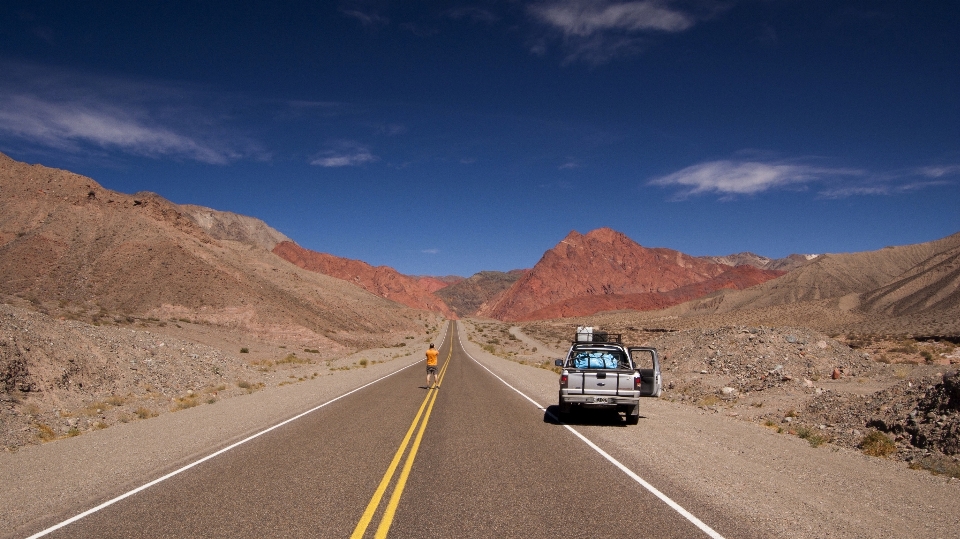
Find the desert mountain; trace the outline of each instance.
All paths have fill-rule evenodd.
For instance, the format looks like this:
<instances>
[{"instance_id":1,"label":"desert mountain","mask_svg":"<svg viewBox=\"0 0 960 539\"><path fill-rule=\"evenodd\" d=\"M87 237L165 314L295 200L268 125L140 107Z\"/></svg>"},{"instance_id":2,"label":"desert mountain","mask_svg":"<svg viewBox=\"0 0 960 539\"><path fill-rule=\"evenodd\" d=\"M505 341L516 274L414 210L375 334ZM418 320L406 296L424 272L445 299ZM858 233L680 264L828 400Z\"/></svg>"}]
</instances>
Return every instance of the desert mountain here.
<instances>
[{"instance_id":1,"label":"desert mountain","mask_svg":"<svg viewBox=\"0 0 960 539\"><path fill-rule=\"evenodd\" d=\"M742 291L723 291L673 307L663 312L663 316L745 316L760 320L787 320L794 324L814 325L825 328L858 327L857 331L929 335L956 335L960 315L960 233L939 240L918 244L885 248L868 252L822 255L779 279Z\"/></svg>"},{"instance_id":2,"label":"desert mountain","mask_svg":"<svg viewBox=\"0 0 960 539\"><path fill-rule=\"evenodd\" d=\"M453 311L439 298L420 286L418 278L404 275L392 268L385 266L375 267L362 261L338 257L330 254L317 252L305 249L290 240L280 243L274 247L273 253L284 259L306 270L327 275L348 281L378 296L415 308L439 312L450 318L455 318Z\"/></svg>"},{"instance_id":3,"label":"desert mountain","mask_svg":"<svg viewBox=\"0 0 960 539\"><path fill-rule=\"evenodd\" d=\"M303 270L285 262L264 249L235 241L216 240L176 205L152 193L128 195L105 189L91 179L61 170L18 162L0 153L0 298L5 301L28 300L38 309L60 316L95 320L103 316L180 317L243 329L254 335L277 336L318 346L363 346L393 339L392 335L423 328L417 313L337 279ZM234 220L242 230L247 220ZM264 236L249 233L248 238Z\"/></svg>"},{"instance_id":4,"label":"desert mountain","mask_svg":"<svg viewBox=\"0 0 960 539\"><path fill-rule=\"evenodd\" d=\"M231 240L259 247L269 251L282 241L290 241L290 239L261 220L251 217L225 211L220 211L196 205L179 205L180 210L208 234L215 239Z\"/></svg>"},{"instance_id":5,"label":"desert mountain","mask_svg":"<svg viewBox=\"0 0 960 539\"><path fill-rule=\"evenodd\" d=\"M582 235L573 231L555 247L545 253L539 262L504 293L481 307L477 314L503 320L526 320L548 317L584 315L612 308L656 309L686 301L721 288L744 288L779 276L783 273L746 267L732 267L694 257L669 249L643 247L622 234L607 228L601 228Z\"/></svg>"},{"instance_id":6,"label":"desert mountain","mask_svg":"<svg viewBox=\"0 0 960 539\"><path fill-rule=\"evenodd\" d=\"M749 252L743 252L724 256L709 256L699 257L705 260L716 263L731 266L739 266L748 265L761 269L785 271L791 271L805 264L809 261L816 258L818 255L810 255L792 254L786 257L778 259L773 259Z\"/></svg>"},{"instance_id":7,"label":"desert mountain","mask_svg":"<svg viewBox=\"0 0 960 539\"><path fill-rule=\"evenodd\" d=\"M490 301L508 289L524 274L525 270L515 270L508 272L484 271L439 290L435 293L460 316L473 316L483 303Z\"/></svg>"}]
</instances>

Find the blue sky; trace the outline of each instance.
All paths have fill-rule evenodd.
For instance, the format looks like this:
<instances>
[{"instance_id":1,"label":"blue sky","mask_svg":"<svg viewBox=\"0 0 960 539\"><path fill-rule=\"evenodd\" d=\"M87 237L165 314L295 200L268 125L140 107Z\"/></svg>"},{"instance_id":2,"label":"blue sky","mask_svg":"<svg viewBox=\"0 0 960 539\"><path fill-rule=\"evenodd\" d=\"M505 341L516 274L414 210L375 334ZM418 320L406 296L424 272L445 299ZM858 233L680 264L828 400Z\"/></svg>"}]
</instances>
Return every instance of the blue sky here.
<instances>
[{"instance_id":1,"label":"blue sky","mask_svg":"<svg viewBox=\"0 0 960 539\"><path fill-rule=\"evenodd\" d=\"M960 231L960 4L953 2L770 0L747 1L591 0L404 2L380 0L312 2L6 2L0 7L0 150L15 159L69 169L121 192L153 191L169 199L258 217L307 248L397 268L407 274L449 275L529 267L569 232L610 226L645 246L673 248L696 256L750 251L775 258L794 253L850 252L928 241Z\"/></svg>"}]
</instances>

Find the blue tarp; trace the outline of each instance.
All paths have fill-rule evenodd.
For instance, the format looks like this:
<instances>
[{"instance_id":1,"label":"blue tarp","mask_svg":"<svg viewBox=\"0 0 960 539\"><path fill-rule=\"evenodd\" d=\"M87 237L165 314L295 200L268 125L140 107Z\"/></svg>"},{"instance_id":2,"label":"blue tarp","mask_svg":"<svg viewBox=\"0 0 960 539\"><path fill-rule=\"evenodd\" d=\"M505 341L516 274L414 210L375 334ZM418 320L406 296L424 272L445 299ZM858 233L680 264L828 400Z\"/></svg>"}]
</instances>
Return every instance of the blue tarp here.
<instances>
[{"instance_id":1,"label":"blue tarp","mask_svg":"<svg viewBox=\"0 0 960 539\"><path fill-rule=\"evenodd\" d=\"M619 355L611 352L599 351L583 351L576 352L572 360L574 368L581 369L618 369Z\"/></svg>"}]
</instances>

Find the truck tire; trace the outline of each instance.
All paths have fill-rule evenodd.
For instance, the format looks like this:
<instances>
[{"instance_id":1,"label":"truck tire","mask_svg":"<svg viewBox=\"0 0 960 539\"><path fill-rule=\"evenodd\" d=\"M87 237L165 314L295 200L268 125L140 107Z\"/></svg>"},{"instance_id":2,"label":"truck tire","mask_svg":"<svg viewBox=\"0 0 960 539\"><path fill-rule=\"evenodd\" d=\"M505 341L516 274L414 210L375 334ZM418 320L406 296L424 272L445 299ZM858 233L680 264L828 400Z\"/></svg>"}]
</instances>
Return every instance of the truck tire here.
<instances>
[{"instance_id":1,"label":"truck tire","mask_svg":"<svg viewBox=\"0 0 960 539\"><path fill-rule=\"evenodd\" d=\"M627 412L626 419L626 423L629 425L637 425L639 420L639 404L634 406L631 410Z\"/></svg>"},{"instance_id":2,"label":"truck tire","mask_svg":"<svg viewBox=\"0 0 960 539\"><path fill-rule=\"evenodd\" d=\"M572 406L569 402L564 402L561 395L561 397L558 397L558 414L560 419L566 419L570 414Z\"/></svg>"}]
</instances>

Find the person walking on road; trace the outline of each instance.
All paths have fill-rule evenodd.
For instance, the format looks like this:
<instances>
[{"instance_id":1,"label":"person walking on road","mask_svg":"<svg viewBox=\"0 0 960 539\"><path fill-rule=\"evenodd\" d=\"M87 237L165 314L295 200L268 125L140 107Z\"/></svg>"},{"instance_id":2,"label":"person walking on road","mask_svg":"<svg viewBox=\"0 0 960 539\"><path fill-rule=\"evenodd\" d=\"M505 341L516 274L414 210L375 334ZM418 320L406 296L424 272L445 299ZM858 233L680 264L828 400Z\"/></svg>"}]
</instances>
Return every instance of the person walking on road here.
<instances>
[{"instance_id":1,"label":"person walking on road","mask_svg":"<svg viewBox=\"0 0 960 539\"><path fill-rule=\"evenodd\" d=\"M431 343L428 350L426 352L426 381L428 390L439 386L437 375L438 370L437 363L439 352L434 346L435 345ZM432 378L433 382L431 385L431 379Z\"/></svg>"}]
</instances>

